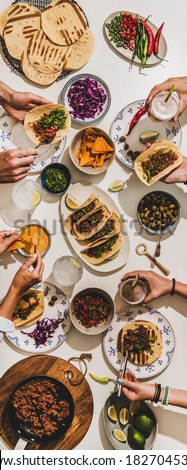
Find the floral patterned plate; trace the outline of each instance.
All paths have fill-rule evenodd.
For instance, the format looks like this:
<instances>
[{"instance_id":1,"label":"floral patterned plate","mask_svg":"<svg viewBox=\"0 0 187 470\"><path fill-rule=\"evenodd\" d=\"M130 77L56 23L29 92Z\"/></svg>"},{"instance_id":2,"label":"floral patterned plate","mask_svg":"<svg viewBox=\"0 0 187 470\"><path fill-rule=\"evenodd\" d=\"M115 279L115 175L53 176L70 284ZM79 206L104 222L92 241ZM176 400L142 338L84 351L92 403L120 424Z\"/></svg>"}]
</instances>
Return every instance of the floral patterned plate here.
<instances>
[{"instance_id":1,"label":"floral patterned plate","mask_svg":"<svg viewBox=\"0 0 187 470\"><path fill-rule=\"evenodd\" d=\"M170 121L158 121L151 117L149 117L147 113L143 116L135 126L131 132L129 136L126 137L126 144L128 144L129 148L125 150L125 142L120 142L120 137L125 136L128 130L130 122L138 110L142 108L145 104L145 100L140 100L129 104L120 111L115 118L111 126L110 131L110 135L115 145L117 158L123 163L133 170L134 164L130 156L128 154L130 148L133 152L137 151L141 152L144 146L140 140L140 136L143 132L152 131L158 132L159 134L158 141L165 140L175 143L179 148L182 140L182 132L180 124L178 120L176 122Z\"/></svg>"},{"instance_id":2,"label":"floral patterned plate","mask_svg":"<svg viewBox=\"0 0 187 470\"><path fill-rule=\"evenodd\" d=\"M33 324L27 327L20 329L16 329L10 333L6 333L6 337L13 345L22 350L28 352L41 354L53 349L57 347L64 342L68 334L71 325L71 321L69 315L69 302L64 293L58 288L52 284L47 282L42 282L38 284L33 286L33 289L40 290L47 292L47 295L44 296L44 300L45 306L44 311L40 319L47 318L63 319L64 321L59 324L52 337L47 340L46 344L40 345L37 349L36 347L34 339L26 335L21 332L22 331L29 333L35 329L36 325L37 324ZM57 300L53 306L49 306L49 302L52 296L56 296Z\"/></svg>"},{"instance_id":3,"label":"floral patterned plate","mask_svg":"<svg viewBox=\"0 0 187 470\"><path fill-rule=\"evenodd\" d=\"M149 321L155 324L160 330L162 337L162 355L153 363L151 365L139 366L129 363L127 368L131 369L135 374L138 379L147 379L161 373L171 362L175 348L175 337L173 329L169 322L161 313L154 309L146 307L133 307L131 308L125 308L116 314L103 339L103 344L105 355L112 366L118 371L120 367L120 362L122 361L123 357L117 347L117 341L119 332L126 324L136 320Z\"/></svg>"},{"instance_id":4,"label":"floral patterned plate","mask_svg":"<svg viewBox=\"0 0 187 470\"><path fill-rule=\"evenodd\" d=\"M7 112L1 112L0 117L0 152L4 151L8 149L25 148L36 148L35 144L28 138L24 130L24 126L6 113ZM64 151L66 144L66 137L59 142L55 144L47 145L42 145L38 148L39 154L36 158L29 173L36 173L42 171L45 166L51 163L57 163L61 156Z\"/></svg>"}]
</instances>

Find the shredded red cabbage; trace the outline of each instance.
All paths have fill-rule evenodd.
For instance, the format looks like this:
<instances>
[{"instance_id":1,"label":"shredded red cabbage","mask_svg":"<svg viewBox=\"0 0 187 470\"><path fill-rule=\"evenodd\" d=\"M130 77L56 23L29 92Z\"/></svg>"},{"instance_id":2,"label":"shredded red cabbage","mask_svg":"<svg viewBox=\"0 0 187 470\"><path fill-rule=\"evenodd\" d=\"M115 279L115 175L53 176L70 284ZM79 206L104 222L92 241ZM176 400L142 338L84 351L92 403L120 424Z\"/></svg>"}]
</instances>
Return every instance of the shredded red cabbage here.
<instances>
[{"instance_id":1,"label":"shredded red cabbage","mask_svg":"<svg viewBox=\"0 0 187 470\"><path fill-rule=\"evenodd\" d=\"M95 118L103 110L103 106L106 100L107 95L101 85L96 80L86 77L86 78L75 81L71 86L67 94L69 106L74 110L69 112L73 117L78 119L85 120L91 118Z\"/></svg>"},{"instance_id":2,"label":"shredded red cabbage","mask_svg":"<svg viewBox=\"0 0 187 470\"><path fill-rule=\"evenodd\" d=\"M24 331L20 332L29 336L29 337L34 338L36 346L36 348L46 343L47 339L52 337L54 332L57 328L59 323L59 321L55 319L43 318L45 319L39 320L36 323L36 327L32 332L28 333Z\"/></svg>"}]
</instances>

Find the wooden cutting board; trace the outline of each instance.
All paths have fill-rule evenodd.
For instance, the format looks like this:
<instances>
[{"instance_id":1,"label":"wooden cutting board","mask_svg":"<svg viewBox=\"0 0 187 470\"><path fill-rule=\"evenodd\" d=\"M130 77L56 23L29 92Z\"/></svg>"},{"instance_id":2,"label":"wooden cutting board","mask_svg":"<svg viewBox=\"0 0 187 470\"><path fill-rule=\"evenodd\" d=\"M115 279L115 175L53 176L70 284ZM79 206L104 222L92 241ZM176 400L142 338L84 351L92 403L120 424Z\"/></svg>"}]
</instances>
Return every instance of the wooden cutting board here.
<instances>
[{"instance_id":1,"label":"wooden cutting board","mask_svg":"<svg viewBox=\"0 0 187 470\"><path fill-rule=\"evenodd\" d=\"M14 448L19 438L18 434L14 430L11 426L8 418L7 407L8 398L18 383L32 376L39 375L46 375L57 379L63 383L69 390L73 398L75 410L73 421L69 429L65 435L48 443L42 444L35 444L27 443L26 450L49 450L53 449L58 450L63 449L68 450L72 449L82 440L89 428L93 414L93 397L89 386L85 378L80 385L73 386L64 375L65 371L70 370L73 374L73 379L79 381L82 377L81 372L71 364L64 360L59 358L46 355L37 355L22 360L14 365L4 374L0 380L0 434L5 442L12 448Z\"/></svg>"}]
</instances>

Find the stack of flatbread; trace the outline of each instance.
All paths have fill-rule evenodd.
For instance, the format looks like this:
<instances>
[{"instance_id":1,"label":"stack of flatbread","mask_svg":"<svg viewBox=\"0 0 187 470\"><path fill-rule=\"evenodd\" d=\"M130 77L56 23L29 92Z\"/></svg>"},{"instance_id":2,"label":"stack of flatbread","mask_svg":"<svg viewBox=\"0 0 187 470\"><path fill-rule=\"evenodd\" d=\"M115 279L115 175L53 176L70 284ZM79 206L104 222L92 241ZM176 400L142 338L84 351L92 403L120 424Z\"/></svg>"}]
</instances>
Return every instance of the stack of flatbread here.
<instances>
[{"instance_id":1,"label":"stack of flatbread","mask_svg":"<svg viewBox=\"0 0 187 470\"><path fill-rule=\"evenodd\" d=\"M44 9L42 13L35 7L26 3L19 3L13 4L1 13L0 18L0 34L4 40L8 51L10 55L21 62L21 66L24 73L30 80L41 85L48 85L56 80L63 70L76 70L84 66L90 58L94 48L94 38L90 29L87 24L87 20L84 14L80 9L77 4L70 0L54 0Z\"/></svg>"}]
</instances>

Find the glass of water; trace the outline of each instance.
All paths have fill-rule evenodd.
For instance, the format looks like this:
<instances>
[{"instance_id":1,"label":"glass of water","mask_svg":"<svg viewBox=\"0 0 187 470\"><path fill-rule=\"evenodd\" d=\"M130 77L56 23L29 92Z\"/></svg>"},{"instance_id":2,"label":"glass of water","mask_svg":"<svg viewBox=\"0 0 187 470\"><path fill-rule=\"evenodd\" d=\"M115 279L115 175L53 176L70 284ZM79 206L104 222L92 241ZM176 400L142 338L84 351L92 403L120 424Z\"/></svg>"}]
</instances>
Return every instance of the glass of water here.
<instances>
[{"instance_id":1,"label":"glass of water","mask_svg":"<svg viewBox=\"0 0 187 470\"><path fill-rule=\"evenodd\" d=\"M29 179L26 179L22 180L14 186L12 193L12 197L13 201L16 206L17 207L23 210L31 210L39 204L41 200L40 188L38 184L34 181Z\"/></svg>"},{"instance_id":2,"label":"glass of water","mask_svg":"<svg viewBox=\"0 0 187 470\"><path fill-rule=\"evenodd\" d=\"M83 269L81 264L78 259L72 256L63 256L56 261L53 266L53 276L57 284L58 284L65 287L69 287L75 285L81 278L83 274Z\"/></svg>"}]
</instances>

